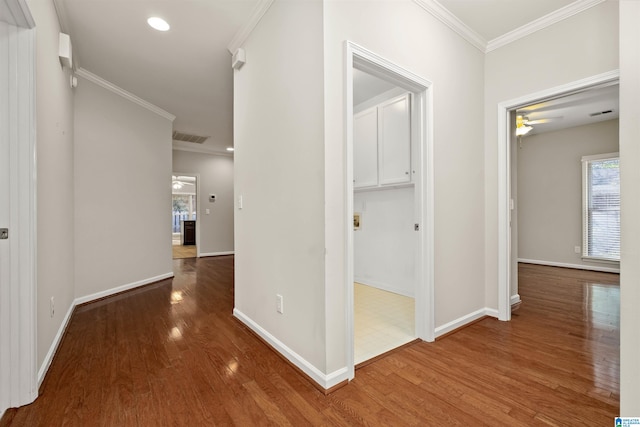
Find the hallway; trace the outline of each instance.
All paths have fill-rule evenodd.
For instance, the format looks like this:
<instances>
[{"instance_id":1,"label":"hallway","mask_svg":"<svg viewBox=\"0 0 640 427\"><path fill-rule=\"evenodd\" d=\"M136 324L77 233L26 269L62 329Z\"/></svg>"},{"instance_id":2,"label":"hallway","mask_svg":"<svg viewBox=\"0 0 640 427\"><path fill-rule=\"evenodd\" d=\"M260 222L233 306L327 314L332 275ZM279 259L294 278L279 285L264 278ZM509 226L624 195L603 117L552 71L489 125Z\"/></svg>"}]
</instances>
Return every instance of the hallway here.
<instances>
[{"instance_id":1,"label":"hallway","mask_svg":"<svg viewBox=\"0 0 640 427\"><path fill-rule=\"evenodd\" d=\"M41 389L40 397L31 405L6 411L0 426L103 425L107 426L216 425L349 425L578 425L595 426L610 425L619 410L619 300L618 275L525 265L520 266L522 305L508 324L489 317L433 343L420 342L393 353L358 370L354 381L326 397L232 316L233 296L233 256L174 260L175 278L79 307L73 315L66 334Z\"/></svg>"}]
</instances>

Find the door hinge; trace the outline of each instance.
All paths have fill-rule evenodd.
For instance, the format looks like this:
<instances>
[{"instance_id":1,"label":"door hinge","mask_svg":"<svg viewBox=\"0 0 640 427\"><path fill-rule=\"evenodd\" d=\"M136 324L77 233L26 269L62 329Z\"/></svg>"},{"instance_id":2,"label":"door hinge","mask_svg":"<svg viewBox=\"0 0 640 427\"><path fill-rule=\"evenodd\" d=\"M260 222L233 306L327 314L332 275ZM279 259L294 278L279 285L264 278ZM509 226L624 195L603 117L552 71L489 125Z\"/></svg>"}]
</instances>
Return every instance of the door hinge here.
<instances>
[{"instance_id":1,"label":"door hinge","mask_svg":"<svg viewBox=\"0 0 640 427\"><path fill-rule=\"evenodd\" d=\"M0 228L0 239L8 239L8 228Z\"/></svg>"}]
</instances>

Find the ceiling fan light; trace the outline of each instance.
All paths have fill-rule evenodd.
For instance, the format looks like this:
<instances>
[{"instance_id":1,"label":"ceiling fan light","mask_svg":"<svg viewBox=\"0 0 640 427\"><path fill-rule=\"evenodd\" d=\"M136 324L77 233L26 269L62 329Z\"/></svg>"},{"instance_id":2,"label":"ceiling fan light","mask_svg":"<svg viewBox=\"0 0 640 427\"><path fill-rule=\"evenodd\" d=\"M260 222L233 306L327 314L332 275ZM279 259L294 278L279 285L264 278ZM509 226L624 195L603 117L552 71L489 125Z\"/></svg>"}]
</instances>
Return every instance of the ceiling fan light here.
<instances>
[{"instance_id":1,"label":"ceiling fan light","mask_svg":"<svg viewBox=\"0 0 640 427\"><path fill-rule=\"evenodd\" d=\"M521 136L525 135L533 129L533 127L529 126L523 124L522 126L518 126L516 129L516 136Z\"/></svg>"}]
</instances>

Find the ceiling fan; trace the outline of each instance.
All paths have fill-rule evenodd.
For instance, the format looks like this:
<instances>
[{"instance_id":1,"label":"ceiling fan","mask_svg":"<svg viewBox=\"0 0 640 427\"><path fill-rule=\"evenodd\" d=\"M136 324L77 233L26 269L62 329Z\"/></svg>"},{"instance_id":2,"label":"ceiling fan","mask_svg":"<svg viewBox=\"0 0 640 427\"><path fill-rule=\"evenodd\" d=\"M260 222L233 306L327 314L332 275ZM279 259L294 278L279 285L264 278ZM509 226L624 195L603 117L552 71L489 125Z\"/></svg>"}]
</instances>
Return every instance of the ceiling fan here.
<instances>
[{"instance_id":1,"label":"ceiling fan","mask_svg":"<svg viewBox=\"0 0 640 427\"><path fill-rule=\"evenodd\" d=\"M174 190L178 190L182 189L185 185L194 185L195 183L195 177L183 176L172 176L172 187Z\"/></svg>"},{"instance_id":2,"label":"ceiling fan","mask_svg":"<svg viewBox=\"0 0 640 427\"><path fill-rule=\"evenodd\" d=\"M525 112L521 114L517 114L516 119L516 136L524 136L533 129L533 125L545 124L559 120L563 118L562 116L556 117L552 117L536 119L530 120L528 116L524 116Z\"/></svg>"}]
</instances>

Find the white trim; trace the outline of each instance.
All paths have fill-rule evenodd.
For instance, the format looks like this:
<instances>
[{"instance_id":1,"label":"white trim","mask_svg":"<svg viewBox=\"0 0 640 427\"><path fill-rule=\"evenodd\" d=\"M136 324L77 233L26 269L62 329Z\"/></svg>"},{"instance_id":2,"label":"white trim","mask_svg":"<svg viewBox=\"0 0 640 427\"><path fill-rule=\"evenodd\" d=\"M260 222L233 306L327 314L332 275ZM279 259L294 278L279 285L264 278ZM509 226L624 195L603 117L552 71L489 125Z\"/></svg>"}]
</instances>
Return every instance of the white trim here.
<instances>
[{"instance_id":1,"label":"white trim","mask_svg":"<svg viewBox=\"0 0 640 427\"><path fill-rule=\"evenodd\" d=\"M443 6L437 0L413 0L414 3L442 22L468 42L482 52L486 52L487 41L483 37L461 21L460 19Z\"/></svg>"},{"instance_id":2,"label":"white trim","mask_svg":"<svg viewBox=\"0 0 640 427\"><path fill-rule=\"evenodd\" d=\"M179 151L192 152L208 154L213 155L229 157L233 157L233 152L229 152L225 150L223 151L219 151L215 149L197 145L188 142L180 141L173 140L172 149Z\"/></svg>"},{"instance_id":3,"label":"white trim","mask_svg":"<svg viewBox=\"0 0 640 427\"><path fill-rule=\"evenodd\" d=\"M149 284L174 277L174 272L169 272L164 274L123 285L113 288L88 295L76 298L73 304L75 306L110 296Z\"/></svg>"},{"instance_id":4,"label":"white trim","mask_svg":"<svg viewBox=\"0 0 640 427\"><path fill-rule=\"evenodd\" d=\"M104 79L94 74L83 68L79 68L75 72L76 75L81 77L130 101L143 107L152 112L173 122L175 120L176 116L150 103Z\"/></svg>"},{"instance_id":5,"label":"white trim","mask_svg":"<svg viewBox=\"0 0 640 427\"><path fill-rule=\"evenodd\" d=\"M202 253L198 256L203 257L212 257L229 255L233 255L236 253L233 251L222 251L220 252L214 252L206 253Z\"/></svg>"},{"instance_id":6,"label":"white trim","mask_svg":"<svg viewBox=\"0 0 640 427\"><path fill-rule=\"evenodd\" d=\"M497 129L498 159L498 240L498 304L499 320L510 321L511 313L509 276L510 278L510 226L509 222L510 214L509 204L510 200L510 179L511 172L510 157L511 143L508 115L510 111L515 109L551 98L570 94L588 89L592 87L609 84L615 84L619 81L620 73L618 69L607 72L509 100L501 102L497 105L497 114L498 125Z\"/></svg>"},{"instance_id":7,"label":"white trim","mask_svg":"<svg viewBox=\"0 0 640 427\"><path fill-rule=\"evenodd\" d=\"M399 295L405 296L410 298L414 298L413 292L405 292L392 285L385 283L371 280L354 276L354 282L360 283L360 284L368 286Z\"/></svg>"},{"instance_id":8,"label":"white trim","mask_svg":"<svg viewBox=\"0 0 640 427\"><path fill-rule=\"evenodd\" d=\"M326 390L341 383L342 382L348 380L348 370L346 366L331 373L325 374L305 359L276 338L235 307L232 314L240 321L256 333L272 347L303 372L314 381Z\"/></svg>"},{"instance_id":9,"label":"white trim","mask_svg":"<svg viewBox=\"0 0 640 427\"><path fill-rule=\"evenodd\" d=\"M353 73L354 64L358 68L388 81L413 93L412 112L412 122L424 125L417 129L412 125L412 135L417 149L413 161L417 166L418 173L415 178L416 192L416 217L421 229L418 236L415 299L416 337L428 342L435 340L434 263L434 164L433 103L433 83L406 69L350 41L345 41L345 163L345 198L346 214L344 223L346 267L344 280L346 291L345 303L347 364L349 371L349 380L355 376L354 352L354 290L352 284L354 280L353 237L352 219L354 210L353 201Z\"/></svg>"},{"instance_id":10,"label":"white trim","mask_svg":"<svg viewBox=\"0 0 640 427\"><path fill-rule=\"evenodd\" d=\"M243 25L230 42L227 47L228 51L232 54L234 54L238 48L242 47L254 29L272 5L275 0L259 0L247 22Z\"/></svg>"},{"instance_id":11,"label":"white trim","mask_svg":"<svg viewBox=\"0 0 640 427\"><path fill-rule=\"evenodd\" d=\"M41 386L53 360L54 356L57 351L68 326L70 320L77 304L74 300L68 310L58 330L38 372L38 388Z\"/></svg>"},{"instance_id":12,"label":"white trim","mask_svg":"<svg viewBox=\"0 0 640 427\"><path fill-rule=\"evenodd\" d=\"M587 162L596 160L615 159L619 159L619 152L614 152L612 153L608 153L593 155L582 156L581 161L583 162Z\"/></svg>"},{"instance_id":13,"label":"white trim","mask_svg":"<svg viewBox=\"0 0 640 427\"><path fill-rule=\"evenodd\" d=\"M5 5L10 14L9 16L2 16L3 20L10 25L13 25L18 27L30 29L35 27L35 22L28 6L25 0L4 0Z\"/></svg>"},{"instance_id":14,"label":"white trim","mask_svg":"<svg viewBox=\"0 0 640 427\"><path fill-rule=\"evenodd\" d=\"M488 42L486 46L485 52L489 52L525 37L531 34L560 22L599 4L606 0L578 0L535 20L518 28L493 39Z\"/></svg>"},{"instance_id":15,"label":"white trim","mask_svg":"<svg viewBox=\"0 0 640 427\"><path fill-rule=\"evenodd\" d=\"M436 338L455 330L460 328L485 316L497 317L497 311L493 309L487 308L483 308L458 318L452 321L440 326L435 329L435 336Z\"/></svg>"},{"instance_id":16,"label":"white trim","mask_svg":"<svg viewBox=\"0 0 640 427\"><path fill-rule=\"evenodd\" d=\"M540 265L558 267L568 268L601 272L620 273L620 269L613 267L608 267L596 266L580 264L574 264L558 262L550 261L528 259L518 258L517 262L522 263Z\"/></svg>"},{"instance_id":17,"label":"white trim","mask_svg":"<svg viewBox=\"0 0 640 427\"><path fill-rule=\"evenodd\" d=\"M562 21L597 5L606 0L577 0L572 3L550 13L493 39L488 41L484 37L468 26L436 0L413 0L413 2L439 20L464 39L483 53L487 53Z\"/></svg>"},{"instance_id":18,"label":"white trim","mask_svg":"<svg viewBox=\"0 0 640 427\"><path fill-rule=\"evenodd\" d=\"M512 307L513 305L521 302L521 299L519 294L515 294L510 297L510 302ZM496 316L494 317L498 317L497 314L497 310L496 312Z\"/></svg>"}]
</instances>

